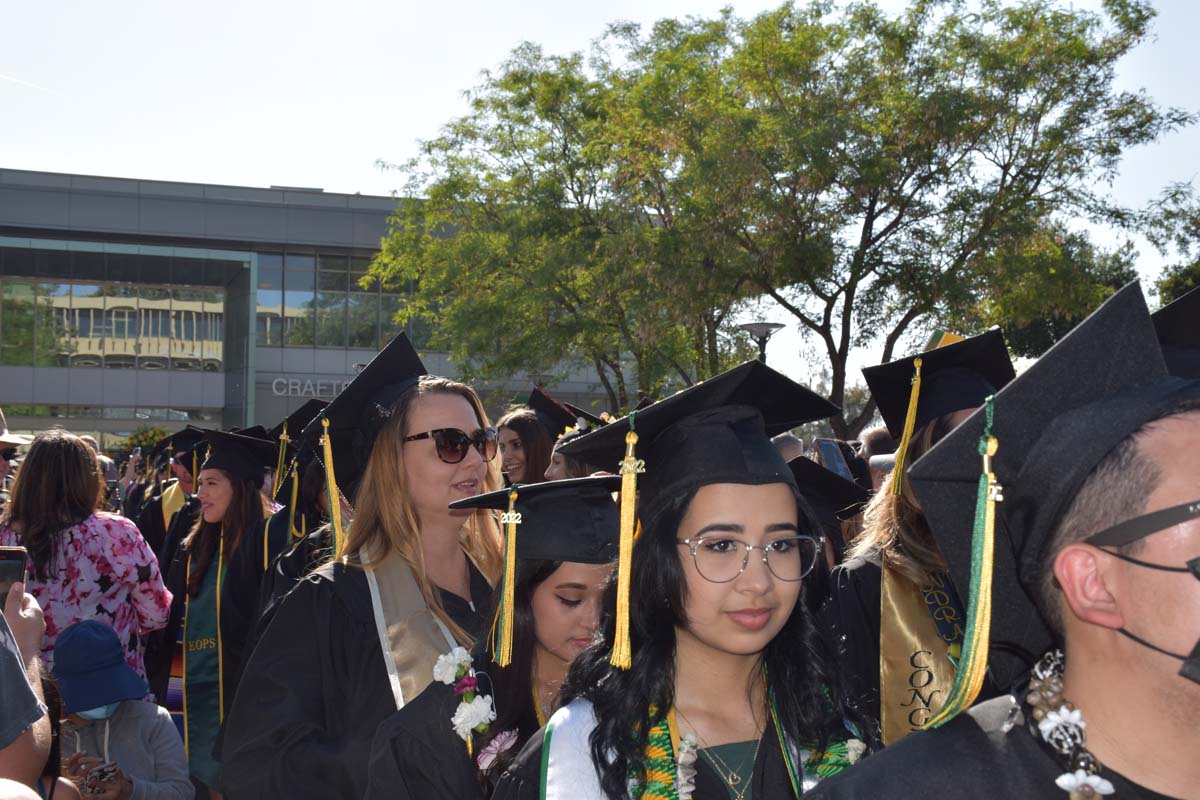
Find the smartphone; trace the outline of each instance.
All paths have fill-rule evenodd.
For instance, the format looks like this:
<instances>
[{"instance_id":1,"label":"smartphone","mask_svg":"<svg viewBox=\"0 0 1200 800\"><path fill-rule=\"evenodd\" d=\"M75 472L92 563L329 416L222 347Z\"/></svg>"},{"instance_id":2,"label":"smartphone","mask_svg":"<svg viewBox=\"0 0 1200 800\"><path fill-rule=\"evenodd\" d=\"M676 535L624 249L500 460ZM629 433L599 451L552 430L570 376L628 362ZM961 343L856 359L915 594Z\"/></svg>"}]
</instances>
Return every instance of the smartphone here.
<instances>
[{"instance_id":1,"label":"smartphone","mask_svg":"<svg viewBox=\"0 0 1200 800\"><path fill-rule=\"evenodd\" d=\"M849 481L854 481L854 477L849 467L839 444L836 440L818 437L813 440L814 448L818 454L820 463L826 468Z\"/></svg>"},{"instance_id":2,"label":"smartphone","mask_svg":"<svg viewBox=\"0 0 1200 800\"><path fill-rule=\"evenodd\" d=\"M131 456L140 458L142 453L142 446L137 446L132 450Z\"/></svg>"},{"instance_id":3,"label":"smartphone","mask_svg":"<svg viewBox=\"0 0 1200 800\"><path fill-rule=\"evenodd\" d=\"M26 583L26 574L28 555L24 547L14 546L16 547L0 547L0 611L3 611L9 590L14 583Z\"/></svg>"}]
</instances>

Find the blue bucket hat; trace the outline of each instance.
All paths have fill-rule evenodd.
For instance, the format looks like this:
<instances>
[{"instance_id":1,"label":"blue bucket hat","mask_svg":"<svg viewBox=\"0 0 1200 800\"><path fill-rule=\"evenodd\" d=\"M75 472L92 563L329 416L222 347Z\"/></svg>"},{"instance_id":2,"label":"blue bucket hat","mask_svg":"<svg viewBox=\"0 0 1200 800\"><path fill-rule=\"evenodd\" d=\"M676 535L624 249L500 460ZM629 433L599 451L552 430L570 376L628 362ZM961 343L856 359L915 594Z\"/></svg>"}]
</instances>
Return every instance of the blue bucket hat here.
<instances>
[{"instance_id":1,"label":"blue bucket hat","mask_svg":"<svg viewBox=\"0 0 1200 800\"><path fill-rule=\"evenodd\" d=\"M141 699L148 693L147 683L126 663L121 643L116 633L110 626L95 620L87 620L68 627L58 636L55 646L52 673L59 685L65 713L77 713L124 700Z\"/></svg>"}]
</instances>

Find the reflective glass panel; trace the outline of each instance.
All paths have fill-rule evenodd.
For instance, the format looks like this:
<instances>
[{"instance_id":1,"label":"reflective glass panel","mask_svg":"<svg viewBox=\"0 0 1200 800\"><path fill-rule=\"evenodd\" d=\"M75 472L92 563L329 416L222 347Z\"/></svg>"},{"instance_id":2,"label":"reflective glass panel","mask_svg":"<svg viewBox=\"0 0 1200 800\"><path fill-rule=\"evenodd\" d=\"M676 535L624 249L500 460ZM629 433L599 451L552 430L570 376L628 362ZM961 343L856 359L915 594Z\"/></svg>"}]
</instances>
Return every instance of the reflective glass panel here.
<instances>
[{"instance_id":1,"label":"reflective glass panel","mask_svg":"<svg viewBox=\"0 0 1200 800\"><path fill-rule=\"evenodd\" d=\"M378 298L376 294L353 293L349 294L348 320L348 347L376 349L379 345L378 340Z\"/></svg>"},{"instance_id":2,"label":"reflective glass panel","mask_svg":"<svg viewBox=\"0 0 1200 800\"><path fill-rule=\"evenodd\" d=\"M328 347L346 347L346 314L347 294L343 292L333 292L323 291L317 293L316 304L317 345Z\"/></svg>"},{"instance_id":3,"label":"reflective glass panel","mask_svg":"<svg viewBox=\"0 0 1200 800\"><path fill-rule=\"evenodd\" d=\"M283 337L285 345L294 346L310 346L314 344L313 291L284 291L283 296L283 322L284 326Z\"/></svg>"}]
</instances>

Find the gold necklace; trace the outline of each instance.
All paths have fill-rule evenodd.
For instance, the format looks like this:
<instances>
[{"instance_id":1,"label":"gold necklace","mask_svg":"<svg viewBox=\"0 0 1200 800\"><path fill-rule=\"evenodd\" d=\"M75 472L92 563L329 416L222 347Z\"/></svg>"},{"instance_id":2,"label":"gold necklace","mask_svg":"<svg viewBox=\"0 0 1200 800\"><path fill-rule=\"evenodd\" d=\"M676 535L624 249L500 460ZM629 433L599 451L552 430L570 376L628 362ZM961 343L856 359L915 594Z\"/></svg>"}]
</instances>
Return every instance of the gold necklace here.
<instances>
[{"instance_id":1,"label":"gold necklace","mask_svg":"<svg viewBox=\"0 0 1200 800\"><path fill-rule=\"evenodd\" d=\"M732 770L727 764L700 735L697 729L677 707L676 712L692 729L700 743L704 745L701 751L718 774L734 793L736 800L742 800L752 784L748 779L745 786L739 791L737 787L743 779L739 771ZM752 778L758 752L761 745L762 735L758 733L756 720L756 743L750 763L750 778Z\"/></svg>"}]
</instances>

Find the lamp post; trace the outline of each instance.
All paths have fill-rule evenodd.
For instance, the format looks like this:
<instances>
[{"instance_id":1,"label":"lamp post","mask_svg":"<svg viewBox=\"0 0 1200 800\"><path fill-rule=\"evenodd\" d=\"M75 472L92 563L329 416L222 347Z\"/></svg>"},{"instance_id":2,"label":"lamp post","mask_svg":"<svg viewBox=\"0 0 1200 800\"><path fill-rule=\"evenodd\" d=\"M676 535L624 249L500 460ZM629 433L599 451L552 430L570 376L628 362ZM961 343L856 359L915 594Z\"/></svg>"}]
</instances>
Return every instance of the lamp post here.
<instances>
[{"instance_id":1,"label":"lamp post","mask_svg":"<svg viewBox=\"0 0 1200 800\"><path fill-rule=\"evenodd\" d=\"M769 338L775 333L785 327L784 324L772 322L754 322L741 324L737 327L748 333L757 341L759 348L759 360L765 364L766 362L766 345Z\"/></svg>"}]
</instances>

